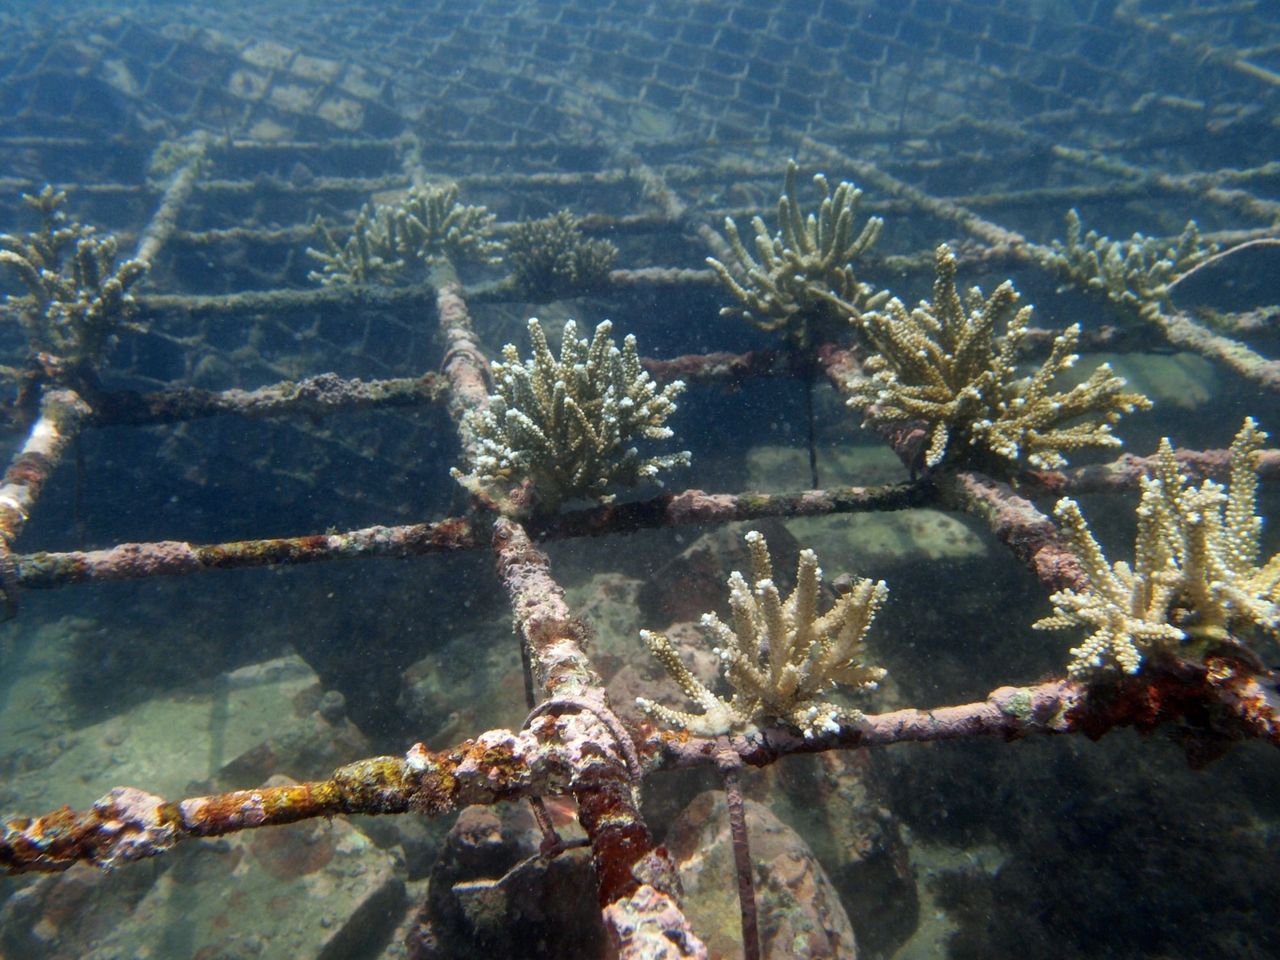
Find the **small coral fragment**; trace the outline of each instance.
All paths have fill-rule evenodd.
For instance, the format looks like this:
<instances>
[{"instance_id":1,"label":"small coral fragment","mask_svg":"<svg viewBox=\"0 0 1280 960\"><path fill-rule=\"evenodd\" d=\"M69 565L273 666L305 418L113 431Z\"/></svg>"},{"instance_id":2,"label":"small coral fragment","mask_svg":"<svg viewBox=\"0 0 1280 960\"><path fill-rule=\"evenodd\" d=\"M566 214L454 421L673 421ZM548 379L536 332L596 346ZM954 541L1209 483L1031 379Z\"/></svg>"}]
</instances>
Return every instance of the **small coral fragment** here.
<instances>
[{"instance_id":1,"label":"small coral fragment","mask_svg":"<svg viewBox=\"0 0 1280 960\"><path fill-rule=\"evenodd\" d=\"M321 218L316 220L315 229L324 249L308 248L307 252L322 268L309 274L309 278L326 286L340 284L391 283L441 260L460 261L466 260L492 264L500 263L503 245L492 237L495 218L484 206L459 204L457 186L451 183L438 187L413 187L399 204L366 204L358 214L350 237L340 243Z\"/></svg>"},{"instance_id":2,"label":"small coral fragment","mask_svg":"<svg viewBox=\"0 0 1280 960\"><path fill-rule=\"evenodd\" d=\"M1218 245L1203 243L1196 222L1189 220L1177 240L1170 242L1136 233L1127 241L1115 241L1092 230L1082 236L1083 227L1078 212L1073 209L1066 214L1066 236L1064 241L1054 241L1044 263L1059 273L1071 283L1102 294L1114 303L1139 310L1168 305L1169 287L1174 280L1217 252Z\"/></svg>"},{"instance_id":3,"label":"small coral fragment","mask_svg":"<svg viewBox=\"0 0 1280 960\"><path fill-rule=\"evenodd\" d=\"M445 258L455 261L469 261L494 265L501 262L504 245L493 237L495 215L482 205L469 205L458 202L458 186L448 182L444 186L412 188L404 202L394 209L400 246L409 254L427 264Z\"/></svg>"},{"instance_id":4,"label":"small coral fragment","mask_svg":"<svg viewBox=\"0 0 1280 960\"><path fill-rule=\"evenodd\" d=\"M607 240L585 238L580 228L578 218L565 209L550 217L519 223L511 230L507 245L514 283L525 294L545 301L605 286L618 253L616 246Z\"/></svg>"},{"instance_id":5,"label":"small coral fragment","mask_svg":"<svg viewBox=\"0 0 1280 960\"><path fill-rule=\"evenodd\" d=\"M824 694L838 684L854 689L874 689L887 671L863 663L866 633L888 592L884 582L857 578L824 615L817 610L823 575L813 550L801 550L794 589L784 602L775 583L767 543L758 531L746 533L752 564L751 584L736 570L728 580L732 625L727 625L713 613L704 614L698 628L711 640L733 694L729 701L719 697L693 676L665 636L642 630L643 641L701 713L680 712L640 697L636 704L656 720L700 736L715 736L769 722L781 722L799 729L807 737L837 730L842 723L856 722L861 712L826 701Z\"/></svg>"},{"instance_id":6,"label":"small coral fragment","mask_svg":"<svg viewBox=\"0 0 1280 960\"><path fill-rule=\"evenodd\" d=\"M406 267L396 235L396 223L390 207L367 203L358 213L351 235L340 244L322 218L316 218L314 229L325 249L307 248L308 255L321 264L321 270L309 272L309 279L327 286L345 284L392 283Z\"/></svg>"}]
</instances>

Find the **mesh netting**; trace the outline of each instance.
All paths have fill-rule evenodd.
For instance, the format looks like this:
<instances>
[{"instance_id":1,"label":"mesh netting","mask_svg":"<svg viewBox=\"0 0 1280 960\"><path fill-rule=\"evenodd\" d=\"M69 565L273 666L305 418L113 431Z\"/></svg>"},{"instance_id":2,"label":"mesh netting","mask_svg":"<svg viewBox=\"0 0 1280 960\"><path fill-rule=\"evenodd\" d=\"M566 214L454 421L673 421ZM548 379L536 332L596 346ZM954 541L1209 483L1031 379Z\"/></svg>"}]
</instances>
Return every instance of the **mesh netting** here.
<instances>
[{"instance_id":1,"label":"mesh netting","mask_svg":"<svg viewBox=\"0 0 1280 960\"><path fill-rule=\"evenodd\" d=\"M868 189L866 209L890 218L881 253L908 257L925 274L932 244L970 231L958 208L1042 242L1061 233L1060 212L1075 204L1103 232L1175 233L1191 215L1207 230L1264 226L1280 213L1263 130L1276 96L1274 25L1261 5L1062 3L823 0L808 16L785 4L640 2L448 4L221 6L215 10L151 7L110 14L9 12L0 56L0 111L5 119L0 215L8 228L27 226L16 195L49 181L71 188L76 215L127 240L143 228L188 137L201 130L209 137L199 180L147 282L147 294L219 298L247 294L277 295L277 300L162 304L146 309L147 333L126 335L111 364L112 383L139 389L256 387L324 372L366 378L415 376L440 364L428 302L411 298L385 304L289 298L308 290L317 215L342 232L361 205L425 177L456 180L466 201L487 204L504 224L566 208L588 217L587 228L620 244L622 268L702 268L709 225L771 209L782 159L793 152L833 178L850 177ZM350 499L362 520L382 509L398 516L425 506L411 451L425 442L416 424L424 414L390 414L362 443L304 422L275 421L262 440L286 490L330 476L328 495ZM480 294L474 307L494 351L536 307ZM582 309L661 330L647 294L619 291ZM233 442L230 457L251 473L264 458ZM195 455L173 440L162 447L180 463ZM24 344L9 330L10 363L19 364ZM714 314L714 293L703 285L693 290ZM361 462L392 485L367 485ZM714 322L700 346L716 347Z\"/></svg>"}]
</instances>

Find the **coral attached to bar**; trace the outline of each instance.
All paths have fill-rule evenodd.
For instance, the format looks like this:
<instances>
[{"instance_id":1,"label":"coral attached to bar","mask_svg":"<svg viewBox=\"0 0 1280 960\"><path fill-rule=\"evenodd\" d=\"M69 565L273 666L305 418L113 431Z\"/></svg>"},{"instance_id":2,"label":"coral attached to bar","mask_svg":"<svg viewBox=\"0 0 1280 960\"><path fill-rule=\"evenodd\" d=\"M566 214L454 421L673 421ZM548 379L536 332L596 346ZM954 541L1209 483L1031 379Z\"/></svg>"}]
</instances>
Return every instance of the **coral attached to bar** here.
<instances>
[{"instance_id":1,"label":"coral attached to bar","mask_svg":"<svg viewBox=\"0 0 1280 960\"><path fill-rule=\"evenodd\" d=\"M871 216L855 234L854 222L862 192L850 182L841 182L833 194L825 176L818 174L813 179L823 198L817 214L803 215L796 193L797 164L791 159L787 168L783 193L778 202L779 232L772 236L761 217L753 218L755 256L745 247L733 218L725 218L725 230L736 261L731 267L711 257L706 260L738 302L721 310L721 315L740 316L766 332L782 329L795 346L803 348L832 334L844 312L832 297L858 310L871 309L887 299L887 292L875 293L873 287L857 279L853 264L877 241L884 221Z\"/></svg>"},{"instance_id":2,"label":"coral attached to bar","mask_svg":"<svg viewBox=\"0 0 1280 960\"><path fill-rule=\"evenodd\" d=\"M112 235L99 236L94 228L70 219L62 208L68 195L47 186L37 196L23 195L23 199L42 218L39 230L23 235L0 235L0 262L11 268L28 293L5 298L5 309L16 313L33 349L70 366L92 366L101 360L117 332L125 327L136 309L129 290L143 276L148 265L133 258L117 263L118 243Z\"/></svg>"},{"instance_id":3,"label":"coral attached to bar","mask_svg":"<svg viewBox=\"0 0 1280 960\"><path fill-rule=\"evenodd\" d=\"M1055 468L1065 463L1064 453L1082 447L1120 445L1110 428L1122 414L1151 405L1143 395L1124 391L1125 382L1102 363L1085 381L1063 392L1052 388L1057 377L1075 364L1079 327L1074 324L1055 338L1049 357L1029 377L1018 376L1017 360L1032 311L1007 280L987 298L974 286L963 302L955 285L956 259L946 244L937 248L933 300L922 302L910 312L896 297L881 311L872 311L854 319L877 351L865 364L873 376L852 387L849 405L862 408L867 424L922 421L930 426L924 465L934 468L945 459L1001 472L1024 463L1040 468Z\"/></svg>"},{"instance_id":4,"label":"coral attached to bar","mask_svg":"<svg viewBox=\"0 0 1280 960\"><path fill-rule=\"evenodd\" d=\"M606 489L613 484L634 485L643 480L657 480L658 471L689 463L690 452L644 457L631 443L639 437L660 441L673 435L665 420L676 410L675 398L685 389L683 381L675 381L659 389L639 361L634 336L626 336L621 350L610 336L611 322L600 322L591 341L577 338L574 321L566 322L559 359L553 355L537 318L528 323L534 354L522 361L514 344L504 346L503 361L492 364L497 393L490 397L487 411L469 413L466 428L474 432L478 452L470 474L453 473L467 488L504 502L510 488L526 480L531 486L536 509L550 513L566 500L581 498L609 501Z\"/></svg>"},{"instance_id":5,"label":"coral attached to bar","mask_svg":"<svg viewBox=\"0 0 1280 960\"><path fill-rule=\"evenodd\" d=\"M618 253L616 246L607 240L585 238L581 231L578 218L569 211L561 210L553 216L519 223L509 233L507 248L515 284L524 293L542 300L549 300L601 287L606 284Z\"/></svg>"},{"instance_id":6,"label":"coral attached to bar","mask_svg":"<svg viewBox=\"0 0 1280 960\"><path fill-rule=\"evenodd\" d=\"M1200 487L1189 487L1167 438L1160 443L1155 476L1143 479L1133 563L1108 563L1074 500L1062 499L1054 511L1090 582L1086 591L1068 589L1053 594L1054 614L1034 624L1043 630L1085 626L1094 630L1082 645L1071 650L1070 676L1081 681L1119 671L1130 674L1138 671L1146 652L1163 651L1196 658L1214 645L1242 642L1252 627L1274 632L1280 622L1280 553L1259 566L1261 518L1256 515L1257 458L1266 435L1248 418L1232 443L1229 488L1207 479Z\"/></svg>"},{"instance_id":7,"label":"coral attached to bar","mask_svg":"<svg viewBox=\"0 0 1280 960\"><path fill-rule=\"evenodd\" d=\"M395 208L399 241L407 255L431 264L445 257L452 261L467 261L495 265L501 262L504 245L493 237L495 215L482 205L467 205L458 202L457 184L449 183L439 187L413 187L403 203Z\"/></svg>"},{"instance_id":8,"label":"coral attached to bar","mask_svg":"<svg viewBox=\"0 0 1280 960\"><path fill-rule=\"evenodd\" d=\"M1168 303L1168 284L1218 251L1218 245L1203 243L1196 221L1188 221L1177 241L1170 242L1136 233L1127 241L1115 241L1092 230L1082 236L1082 222L1076 210L1072 209L1066 215L1066 241L1054 241L1045 263L1072 283L1085 289L1099 292L1115 303L1139 310Z\"/></svg>"},{"instance_id":9,"label":"coral attached to bar","mask_svg":"<svg viewBox=\"0 0 1280 960\"><path fill-rule=\"evenodd\" d=\"M340 244L322 218L317 217L313 228L324 246L323 251L308 247L307 254L321 263L321 270L309 272L309 278L326 286L341 284L391 283L400 275L405 266L401 246L397 241L397 224L393 208L385 205L367 204L359 211L350 236Z\"/></svg>"},{"instance_id":10,"label":"coral attached to bar","mask_svg":"<svg viewBox=\"0 0 1280 960\"><path fill-rule=\"evenodd\" d=\"M817 610L823 577L813 550L800 551L795 588L784 602L775 583L766 539L757 531L746 533L753 568L750 585L737 570L728 579L732 626L725 624L713 613L704 614L698 626L713 643L733 695L729 701L718 696L691 674L666 636L642 630L642 639L683 691L703 711L698 714L680 712L639 697L638 706L657 720L700 736L714 736L776 721L798 728L807 737L836 730L841 723L857 722L861 712L825 700L826 692L839 683L853 689L874 689L887 671L862 662L867 631L888 593L885 582L858 578L821 617Z\"/></svg>"},{"instance_id":11,"label":"coral attached to bar","mask_svg":"<svg viewBox=\"0 0 1280 960\"><path fill-rule=\"evenodd\" d=\"M402 202L395 204L366 204L358 214L350 238L340 244L320 217L314 227L325 249L308 248L307 253L321 264L321 269L310 273L308 278L326 285L341 284L389 283L401 278L411 266L425 267L445 259L452 261L468 260L490 264L500 263L503 245L493 238L494 215L484 206L458 204L456 185L451 183L441 187L412 187Z\"/></svg>"}]
</instances>

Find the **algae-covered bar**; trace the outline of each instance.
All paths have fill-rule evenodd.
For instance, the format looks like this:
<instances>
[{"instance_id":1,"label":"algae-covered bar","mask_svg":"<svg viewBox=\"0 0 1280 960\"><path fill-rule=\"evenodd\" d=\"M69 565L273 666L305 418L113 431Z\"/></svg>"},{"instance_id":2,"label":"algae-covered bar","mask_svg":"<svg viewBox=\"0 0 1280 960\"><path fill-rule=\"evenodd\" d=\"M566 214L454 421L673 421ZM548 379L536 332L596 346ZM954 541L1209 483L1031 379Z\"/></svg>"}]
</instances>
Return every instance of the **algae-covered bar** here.
<instances>
[{"instance_id":1,"label":"algae-covered bar","mask_svg":"<svg viewBox=\"0 0 1280 960\"><path fill-rule=\"evenodd\" d=\"M0 866L0 950L16 958L276 957L298 960L589 958L1254 957L1278 954L1274 849L1280 733L1279 335L1279 17L1265 0L1020 3L1010 0L664 0L161 4L108 0L39 6L0 0Z\"/></svg>"}]
</instances>

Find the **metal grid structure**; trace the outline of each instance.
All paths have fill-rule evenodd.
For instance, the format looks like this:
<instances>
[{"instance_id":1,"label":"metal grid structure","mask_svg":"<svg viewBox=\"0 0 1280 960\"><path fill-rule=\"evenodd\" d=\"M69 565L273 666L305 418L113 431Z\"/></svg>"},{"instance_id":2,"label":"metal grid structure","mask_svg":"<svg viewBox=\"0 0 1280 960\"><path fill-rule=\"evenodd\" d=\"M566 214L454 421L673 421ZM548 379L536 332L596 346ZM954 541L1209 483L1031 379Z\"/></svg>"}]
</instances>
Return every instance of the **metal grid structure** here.
<instances>
[{"instance_id":1,"label":"metal grid structure","mask_svg":"<svg viewBox=\"0 0 1280 960\"><path fill-rule=\"evenodd\" d=\"M33 432L6 479L25 485L31 516L5 518L12 550L63 549L70 497L49 495L56 522L41 524L41 487L82 428L85 459L99 487L128 489L131 500L189 500L213 486L237 507L193 526L182 512L109 519L93 529L101 545L181 536L191 542L291 534L316 499L310 533L361 528L338 548L316 536L165 551L131 547L92 553L6 555L6 595L15 604L23 588L95 579L476 547L489 539L483 516L444 520L464 506L445 473L456 451L443 400L467 392L467 375L454 369L460 350L493 354L529 311L483 273L434 288L374 291L317 288L306 280L315 216L345 224L368 198L432 178L455 180L467 201L486 203L504 224L569 207L622 248L622 268L586 307L635 318L669 295L704 308L708 321L688 352L720 347L715 288L701 264L721 219L767 211L784 157L865 187L869 208L896 223L870 270L892 286L921 286L937 240L952 238L975 271L1020 271L1033 289L1053 290L1029 253L1061 230L1044 212L1075 205L1103 232L1175 233L1188 216L1227 242L1273 235L1280 218L1280 178L1273 163L1280 60L1275 18L1260 4L1055 3L823 0L806 16L782 4L497 0L467 5L380 4L373 14L326 4L267 4L202 13L199 27L177 11L80 12L62 19L10 11L0 62L1 223L20 227L17 194L50 182L70 188L80 217L150 249L151 274L140 299L146 331L123 336L94 410L46 390L44 412L68 402L67 436L48 446ZM559 592L521 527L509 524L496 547L542 693L561 712L575 705L543 657L546 626L527 610ZM1277 343L1265 330L1227 337L1184 315L1162 332L1176 347L1201 351L1275 402ZM1012 523L976 493L964 508L987 519L1025 561L1036 563L1035 514ZM578 800L600 822L630 806L612 785L593 810L586 790ZM671 505L643 519L602 518L603 528L682 522ZM597 863L619 840L596 823ZM352 378L399 383L371 399ZM20 368L25 347L6 332L9 364ZM449 322L450 310L471 316L477 335ZM604 903L634 891L615 877ZM867 502L834 497L830 509L862 509ZM108 443L95 444L93 426L115 426ZM514 567L532 570L546 582L512 579ZM534 533L572 536L570 522ZM584 660L581 686L598 685ZM792 500L762 509L794 511Z\"/></svg>"}]
</instances>

